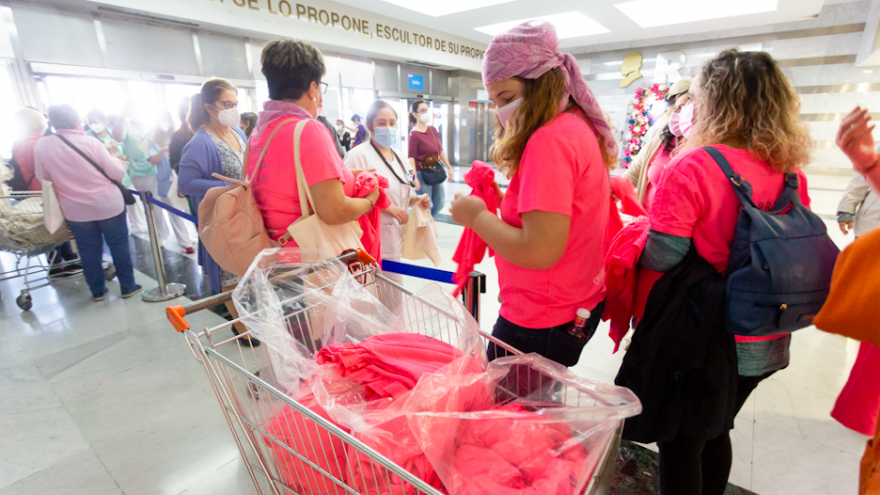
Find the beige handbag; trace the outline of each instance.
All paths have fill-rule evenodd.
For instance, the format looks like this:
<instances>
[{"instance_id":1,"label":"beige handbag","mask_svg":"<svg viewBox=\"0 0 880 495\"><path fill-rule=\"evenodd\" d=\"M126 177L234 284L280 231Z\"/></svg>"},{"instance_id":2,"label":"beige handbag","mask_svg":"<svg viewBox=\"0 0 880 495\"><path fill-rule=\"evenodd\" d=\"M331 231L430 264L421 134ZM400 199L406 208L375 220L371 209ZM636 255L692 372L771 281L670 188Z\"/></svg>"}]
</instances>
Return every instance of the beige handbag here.
<instances>
[{"instance_id":1,"label":"beige handbag","mask_svg":"<svg viewBox=\"0 0 880 495\"><path fill-rule=\"evenodd\" d=\"M403 243L402 258L412 260L420 260L428 258L432 261L435 266L439 266L442 261L437 244L438 234L437 228L435 223L429 212L417 206L412 208L406 228Z\"/></svg>"},{"instance_id":2,"label":"beige handbag","mask_svg":"<svg viewBox=\"0 0 880 495\"><path fill-rule=\"evenodd\" d=\"M42 180L42 199L44 220L44 224L49 233L54 233L64 224L65 220L52 182L48 180Z\"/></svg>"},{"instance_id":3,"label":"beige handbag","mask_svg":"<svg viewBox=\"0 0 880 495\"><path fill-rule=\"evenodd\" d=\"M360 239L363 234L357 221L353 221L340 225L328 225L314 212L310 208L314 203L302 166L300 150L301 134L308 120L302 120L296 124L294 135L294 156L300 205L302 213L302 217L287 228L288 232L302 252L304 262L307 257L318 257L307 261L311 262L338 257L345 251L351 249L363 249Z\"/></svg>"}]
</instances>

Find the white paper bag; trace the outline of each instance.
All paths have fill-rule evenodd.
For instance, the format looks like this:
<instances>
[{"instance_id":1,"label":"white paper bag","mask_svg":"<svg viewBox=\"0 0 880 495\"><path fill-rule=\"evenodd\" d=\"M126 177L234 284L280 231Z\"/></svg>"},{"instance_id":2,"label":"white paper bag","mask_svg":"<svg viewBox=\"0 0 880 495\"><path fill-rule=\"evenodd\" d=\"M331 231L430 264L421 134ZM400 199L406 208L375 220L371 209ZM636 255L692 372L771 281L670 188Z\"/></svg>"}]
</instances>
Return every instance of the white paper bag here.
<instances>
[{"instance_id":1,"label":"white paper bag","mask_svg":"<svg viewBox=\"0 0 880 495\"><path fill-rule=\"evenodd\" d=\"M437 243L438 233L436 225L430 214L425 210L418 206L411 209L407 225L403 242L402 258L412 260L420 260L428 258L432 261L435 266L439 266L442 261Z\"/></svg>"},{"instance_id":2,"label":"white paper bag","mask_svg":"<svg viewBox=\"0 0 880 495\"><path fill-rule=\"evenodd\" d=\"M51 233L55 233L64 223L64 218L52 182L47 180L42 180L42 198L44 217L44 224L47 230Z\"/></svg>"}]
</instances>

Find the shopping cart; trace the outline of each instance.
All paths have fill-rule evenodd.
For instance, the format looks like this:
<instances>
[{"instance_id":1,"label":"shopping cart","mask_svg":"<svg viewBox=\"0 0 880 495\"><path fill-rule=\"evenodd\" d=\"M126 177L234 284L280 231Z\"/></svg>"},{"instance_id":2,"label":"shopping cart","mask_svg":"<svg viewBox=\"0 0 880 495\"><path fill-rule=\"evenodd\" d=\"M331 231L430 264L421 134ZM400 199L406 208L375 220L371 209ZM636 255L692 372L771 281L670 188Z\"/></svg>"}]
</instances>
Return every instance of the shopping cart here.
<instances>
[{"instance_id":1,"label":"shopping cart","mask_svg":"<svg viewBox=\"0 0 880 495\"><path fill-rule=\"evenodd\" d=\"M40 192L17 192L10 196L0 196L0 251L10 252L16 257L12 270L0 273L0 282L23 276L25 287L15 301L24 312L30 310L33 304L30 292L39 288L45 287L55 280L81 274L82 270L64 270L72 266L79 266L80 259L55 262L55 249L64 243L74 239L67 225L62 225L55 233L49 233L44 224L42 197ZM105 277L109 282L115 275L115 269L112 264L105 264ZM50 267L63 273L63 277L50 274ZM48 265L44 263L40 255L47 255Z\"/></svg>"},{"instance_id":2,"label":"shopping cart","mask_svg":"<svg viewBox=\"0 0 880 495\"><path fill-rule=\"evenodd\" d=\"M322 487L321 493L346 493L359 495L364 493L311 461L318 458L328 467L336 452L324 452L321 446L340 442L348 449L356 449L369 465L361 468L363 472L377 473L404 486L403 494L443 495L440 492L305 406L292 399L259 376L266 355L260 349L237 344L239 339L248 338L246 332L227 339L220 332L231 327L236 320L196 333L185 320L186 316L229 301L233 294L229 291L182 306L167 307L166 316L176 330L183 333L193 354L203 365L258 493L279 495L300 494L285 482L293 471L310 479L299 480L312 487ZM431 333L425 326L453 329L440 339L452 344L457 340L460 320L435 304L421 298L384 276L375 265L363 263L354 252L339 258L353 273L358 281L368 287L383 303L406 296L417 297L416 308L406 325L410 332ZM623 426L623 421L605 445L594 473L584 493L589 495L609 493ZM291 312L285 314L287 329L311 329L311 321L322 309L319 302L310 302L307 293L281 303ZM292 428L294 441L288 443L272 435L265 427L282 407L290 407L303 418ZM596 402L590 391L569 390L563 387L559 396L564 398L565 404L574 406ZM523 353L481 331L480 338L514 354ZM519 389L521 384L511 382L509 376L505 385L510 391ZM288 279L307 275L301 271L290 276L278 275L277 279ZM370 493L379 493L379 487L370 487ZM323 269L319 263L311 271ZM289 466L293 458L297 466ZM527 379L537 379L532 373Z\"/></svg>"}]
</instances>

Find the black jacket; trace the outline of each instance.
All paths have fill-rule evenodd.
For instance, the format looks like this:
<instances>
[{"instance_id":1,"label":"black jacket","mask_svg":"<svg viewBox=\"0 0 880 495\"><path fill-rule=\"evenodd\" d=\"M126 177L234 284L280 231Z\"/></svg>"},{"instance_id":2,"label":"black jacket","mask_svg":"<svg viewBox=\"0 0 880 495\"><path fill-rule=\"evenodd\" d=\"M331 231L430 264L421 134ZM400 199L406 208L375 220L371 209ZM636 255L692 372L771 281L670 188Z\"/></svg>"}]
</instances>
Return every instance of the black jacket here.
<instances>
[{"instance_id":1,"label":"black jacket","mask_svg":"<svg viewBox=\"0 0 880 495\"><path fill-rule=\"evenodd\" d=\"M648 298L644 316L638 326L615 382L632 390L641 400L643 408L642 414L626 421L623 435L626 439L644 443L673 440L679 432L698 438L711 439L734 426L737 367L734 337L724 329L725 285L723 277L692 249L681 263L663 275L654 286Z\"/></svg>"}]
</instances>

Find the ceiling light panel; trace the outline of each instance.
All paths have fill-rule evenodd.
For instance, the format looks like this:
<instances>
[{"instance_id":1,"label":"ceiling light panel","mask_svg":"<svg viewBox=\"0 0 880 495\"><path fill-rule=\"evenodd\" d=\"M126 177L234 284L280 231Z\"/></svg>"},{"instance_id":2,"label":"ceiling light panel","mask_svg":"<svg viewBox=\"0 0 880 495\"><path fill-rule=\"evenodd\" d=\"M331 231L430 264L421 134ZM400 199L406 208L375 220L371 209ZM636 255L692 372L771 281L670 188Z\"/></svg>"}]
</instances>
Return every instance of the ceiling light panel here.
<instances>
[{"instance_id":1,"label":"ceiling light panel","mask_svg":"<svg viewBox=\"0 0 880 495\"><path fill-rule=\"evenodd\" d=\"M704 0L636 0L627 2L615 4L617 8L640 26L644 28L673 25L761 13L774 12L778 10L778 0L739 0L723 2Z\"/></svg>"},{"instance_id":2,"label":"ceiling light panel","mask_svg":"<svg viewBox=\"0 0 880 495\"><path fill-rule=\"evenodd\" d=\"M511 2L516 0L407 0L382 0L384 2L433 17L436 17L488 7Z\"/></svg>"},{"instance_id":3,"label":"ceiling light panel","mask_svg":"<svg viewBox=\"0 0 880 495\"><path fill-rule=\"evenodd\" d=\"M569 12L563 13L529 18L506 22L475 28L477 31L494 36L504 32L518 25L531 20L536 21L545 21L553 24L557 32L558 39L574 38L606 33L610 32L609 30L592 19L579 12Z\"/></svg>"}]
</instances>

